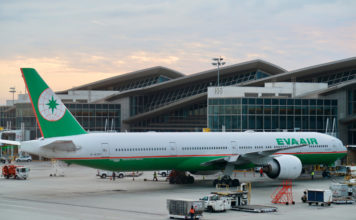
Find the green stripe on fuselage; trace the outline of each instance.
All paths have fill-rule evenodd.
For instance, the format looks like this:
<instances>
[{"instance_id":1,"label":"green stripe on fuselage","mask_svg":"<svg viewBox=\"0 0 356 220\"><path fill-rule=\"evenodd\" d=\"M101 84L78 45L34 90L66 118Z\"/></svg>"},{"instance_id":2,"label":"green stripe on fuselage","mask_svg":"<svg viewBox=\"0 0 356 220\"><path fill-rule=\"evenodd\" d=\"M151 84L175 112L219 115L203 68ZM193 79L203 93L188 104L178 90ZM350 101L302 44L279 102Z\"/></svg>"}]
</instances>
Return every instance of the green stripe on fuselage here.
<instances>
[{"instance_id":1,"label":"green stripe on fuselage","mask_svg":"<svg viewBox=\"0 0 356 220\"><path fill-rule=\"evenodd\" d=\"M223 166L201 166L202 163L214 160L225 157L225 156L206 157L200 156L202 157L180 157L158 158L147 158L113 159L86 159L80 160L81 159L72 160L64 160L65 162L70 163L86 166L98 169L108 170L127 171L134 171L157 170L170 170L172 169L182 171L195 171L216 170L220 170L224 168ZM338 159L343 158L347 153L328 153L324 154L320 153L315 154L299 154L293 155L298 157L301 161L303 165L321 164L330 165ZM243 169L253 167L252 163L241 166L237 166L236 169Z\"/></svg>"}]
</instances>

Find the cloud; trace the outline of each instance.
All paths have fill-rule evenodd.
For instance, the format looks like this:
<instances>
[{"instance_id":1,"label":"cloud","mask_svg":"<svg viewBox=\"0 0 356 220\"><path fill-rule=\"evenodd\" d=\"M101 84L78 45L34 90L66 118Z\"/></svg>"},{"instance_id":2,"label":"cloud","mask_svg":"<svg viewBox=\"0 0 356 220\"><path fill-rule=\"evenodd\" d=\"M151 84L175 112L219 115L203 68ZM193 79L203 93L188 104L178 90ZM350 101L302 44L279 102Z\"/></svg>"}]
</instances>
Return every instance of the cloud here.
<instances>
[{"instance_id":1,"label":"cloud","mask_svg":"<svg viewBox=\"0 0 356 220\"><path fill-rule=\"evenodd\" d=\"M133 52L129 57L132 61L142 63L150 63L153 65L170 65L175 63L180 60L179 59L179 58L175 56L167 56L164 54L159 54L151 53L143 51L139 51L137 52Z\"/></svg>"},{"instance_id":2,"label":"cloud","mask_svg":"<svg viewBox=\"0 0 356 220\"><path fill-rule=\"evenodd\" d=\"M3 86L0 87L0 103L4 104L6 100L12 99L7 90L12 86L16 87L17 93L25 93L25 86L21 76L20 68L27 67L35 68L51 88L55 90L62 90L86 83L88 83L100 79L106 78L113 75L113 73L106 73L95 70L81 69L71 66L69 61L60 57L48 58L46 57L38 58L17 57L9 60L0 59L0 76Z\"/></svg>"},{"instance_id":3,"label":"cloud","mask_svg":"<svg viewBox=\"0 0 356 220\"><path fill-rule=\"evenodd\" d=\"M198 0L192 1L174 0L170 1L158 0L149 1L144 4L140 1L107 0L102 2L80 0L76 1L62 0L55 3L43 0L31 1L0 1L0 24L1 28L0 43L0 73L3 80L0 97L9 97L8 88L14 85L19 88L23 88L23 83L18 74L19 68L25 64L34 67L50 81L57 90L68 88L111 76L154 66L164 66L188 74L194 73L213 68L210 61L212 57L223 56L228 65L259 58L266 60L289 70L339 59L355 56L356 46L356 16L354 12L356 1L320 0L313 1L257 0L244 1L226 0L222 1L208 0ZM66 79L60 84L59 76Z\"/></svg>"}]
</instances>

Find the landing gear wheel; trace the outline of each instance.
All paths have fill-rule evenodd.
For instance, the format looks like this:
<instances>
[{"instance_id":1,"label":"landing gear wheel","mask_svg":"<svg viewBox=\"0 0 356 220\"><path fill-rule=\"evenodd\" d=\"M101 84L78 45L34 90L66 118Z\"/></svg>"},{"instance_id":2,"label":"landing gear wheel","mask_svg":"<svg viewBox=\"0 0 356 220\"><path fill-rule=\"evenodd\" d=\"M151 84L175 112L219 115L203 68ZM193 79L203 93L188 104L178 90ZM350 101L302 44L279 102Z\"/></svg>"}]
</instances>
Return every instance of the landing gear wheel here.
<instances>
[{"instance_id":1,"label":"landing gear wheel","mask_svg":"<svg viewBox=\"0 0 356 220\"><path fill-rule=\"evenodd\" d=\"M238 179L233 179L232 182L232 186L235 187L240 186L240 183Z\"/></svg>"},{"instance_id":2,"label":"landing gear wheel","mask_svg":"<svg viewBox=\"0 0 356 220\"><path fill-rule=\"evenodd\" d=\"M172 171L169 176L169 183L172 184L190 184L194 183L194 177L189 175L186 175L186 172L182 171Z\"/></svg>"},{"instance_id":3,"label":"landing gear wheel","mask_svg":"<svg viewBox=\"0 0 356 220\"><path fill-rule=\"evenodd\" d=\"M213 206L208 206L207 209L208 212L212 213L214 211L212 207Z\"/></svg>"},{"instance_id":4,"label":"landing gear wheel","mask_svg":"<svg viewBox=\"0 0 356 220\"><path fill-rule=\"evenodd\" d=\"M174 177L170 177L169 180L170 185L171 184L175 184L176 182L175 178Z\"/></svg>"},{"instance_id":5,"label":"landing gear wheel","mask_svg":"<svg viewBox=\"0 0 356 220\"><path fill-rule=\"evenodd\" d=\"M232 186L232 180L230 176L223 176L221 180L221 183L224 184L229 185L227 186Z\"/></svg>"},{"instance_id":6,"label":"landing gear wheel","mask_svg":"<svg viewBox=\"0 0 356 220\"><path fill-rule=\"evenodd\" d=\"M194 181L194 177L190 176L188 176L187 179L187 183L189 184L193 184L195 180Z\"/></svg>"}]
</instances>

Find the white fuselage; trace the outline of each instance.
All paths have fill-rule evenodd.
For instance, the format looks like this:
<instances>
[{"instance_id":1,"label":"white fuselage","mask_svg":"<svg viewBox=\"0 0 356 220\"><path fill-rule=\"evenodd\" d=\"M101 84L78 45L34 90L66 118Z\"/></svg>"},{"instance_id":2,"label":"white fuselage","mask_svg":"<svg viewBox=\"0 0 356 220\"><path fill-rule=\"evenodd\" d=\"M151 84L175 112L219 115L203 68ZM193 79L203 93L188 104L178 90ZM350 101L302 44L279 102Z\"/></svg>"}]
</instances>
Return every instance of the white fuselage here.
<instances>
[{"instance_id":1,"label":"white fuselage","mask_svg":"<svg viewBox=\"0 0 356 220\"><path fill-rule=\"evenodd\" d=\"M77 159L84 158L91 159L108 158L117 159L124 158L184 156L184 157L211 156L211 155L218 156L241 155L253 152L260 152L268 150L277 149L294 145L301 145L306 142L306 146L293 149L280 151L279 153L291 154L308 153L322 153L345 152L346 150L341 141L334 137L320 133L310 132L227 132L220 133L210 132L200 133L196 132L186 133L164 133L148 132L146 133L92 133L80 135L51 138L41 139L22 143L22 150L31 153L51 158L66 159ZM41 147L55 140L71 140L79 150L75 151L66 151L42 149ZM313 142L314 138L317 142Z\"/></svg>"}]
</instances>

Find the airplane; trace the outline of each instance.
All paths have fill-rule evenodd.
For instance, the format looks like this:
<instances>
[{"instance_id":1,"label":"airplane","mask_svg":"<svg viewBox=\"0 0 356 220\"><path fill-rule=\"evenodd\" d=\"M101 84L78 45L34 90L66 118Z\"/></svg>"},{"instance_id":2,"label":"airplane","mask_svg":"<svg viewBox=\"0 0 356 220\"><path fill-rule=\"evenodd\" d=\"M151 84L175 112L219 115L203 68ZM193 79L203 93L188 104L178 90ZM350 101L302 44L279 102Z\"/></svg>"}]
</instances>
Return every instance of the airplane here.
<instances>
[{"instance_id":1,"label":"airplane","mask_svg":"<svg viewBox=\"0 0 356 220\"><path fill-rule=\"evenodd\" d=\"M234 170L261 166L265 174L272 179L294 179L300 176L303 165L316 164L331 164L346 155L346 149L340 140L332 136L315 132L173 132L109 133L89 133L82 127L71 113L35 70L31 68L21 68L22 74L42 136L40 139L21 142L21 150L32 154L64 161L69 164L76 164L99 169L115 171L141 171L174 170L177 175L170 178L170 183L194 183L194 177L184 174L188 171L195 175L206 175L223 171L224 177L214 180L214 184L224 183L234 186L239 185L239 180L230 177Z\"/></svg>"}]
</instances>

